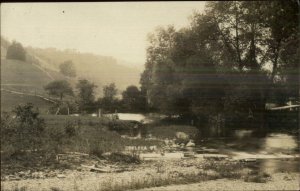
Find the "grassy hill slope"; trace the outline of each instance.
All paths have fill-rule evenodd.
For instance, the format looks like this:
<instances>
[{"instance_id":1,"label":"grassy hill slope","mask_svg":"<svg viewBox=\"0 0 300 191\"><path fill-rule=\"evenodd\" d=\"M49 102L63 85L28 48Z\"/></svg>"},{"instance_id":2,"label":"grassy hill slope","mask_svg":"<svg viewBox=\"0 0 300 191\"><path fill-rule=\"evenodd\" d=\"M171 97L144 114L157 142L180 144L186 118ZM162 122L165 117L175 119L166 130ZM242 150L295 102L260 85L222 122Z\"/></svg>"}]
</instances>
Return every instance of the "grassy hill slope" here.
<instances>
[{"instance_id":1,"label":"grassy hill slope","mask_svg":"<svg viewBox=\"0 0 300 191\"><path fill-rule=\"evenodd\" d=\"M39 59L41 64L45 67L53 69L54 68L58 68L61 63L67 60L72 60L75 65L77 72L77 78L85 78L93 82L98 86L97 91L99 97L102 93L102 87L112 82L114 82L119 90L124 90L127 86L132 85L139 86L139 80L141 72L140 68L133 68L127 67L123 65L119 61L112 57L105 56L101 56L88 53L81 53L74 50L69 50L61 51L54 48L41 49L39 48L27 48L27 50L31 55L35 55L37 59Z\"/></svg>"},{"instance_id":2,"label":"grassy hill slope","mask_svg":"<svg viewBox=\"0 0 300 191\"><path fill-rule=\"evenodd\" d=\"M39 108L39 111L43 114L47 113L48 109L53 105L51 102L46 101L41 98L29 95L22 95L10 93L5 91L1 91L1 112L9 112L13 109L20 104L30 103L34 104L34 106Z\"/></svg>"},{"instance_id":3,"label":"grassy hill slope","mask_svg":"<svg viewBox=\"0 0 300 191\"><path fill-rule=\"evenodd\" d=\"M30 63L17 60L7 59L1 59L1 111L10 111L19 104L24 104L30 102L39 107L40 111L43 113L47 112L52 103L35 96L33 95L40 95L48 97L47 93L44 91L43 87L54 79L63 79L63 76L56 72L52 72L42 69L38 66ZM8 90L23 93L25 94L23 95L5 91Z\"/></svg>"},{"instance_id":4,"label":"grassy hill slope","mask_svg":"<svg viewBox=\"0 0 300 191\"><path fill-rule=\"evenodd\" d=\"M78 79L86 78L94 83L98 86L96 90L96 98L102 95L102 87L110 83L114 82L119 90L119 95L128 85L139 85L139 81L141 69L128 67L119 63L125 61L119 61L112 57L102 56L86 53L81 53L74 50L67 50L63 51L52 48L43 49L37 48L25 47L26 53L26 62L5 58L6 52L10 44L11 43L1 36L1 89L25 93L24 95L10 93L1 91L1 109L7 108L11 108L20 103L25 103L29 101L34 102L43 107L52 103L43 103L46 101L38 97L36 99L33 95L37 94L48 97L43 87L51 81L59 79L67 79L74 89ZM77 78L68 78L59 73L59 65L66 60L72 60L75 65L77 72Z\"/></svg>"},{"instance_id":5,"label":"grassy hill slope","mask_svg":"<svg viewBox=\"0 0 300 191\"><path fill-rule=\"evenodd\" d=\"M38 67L35 65L25 62L17 60L13 60L1 59L1 87L6 89L11 90L19 91L29 93L34 93L45 94L43 87L48 83L54 79L51 74L47 73L47 72L42 70Z\"/></svg>"}]
</instances>

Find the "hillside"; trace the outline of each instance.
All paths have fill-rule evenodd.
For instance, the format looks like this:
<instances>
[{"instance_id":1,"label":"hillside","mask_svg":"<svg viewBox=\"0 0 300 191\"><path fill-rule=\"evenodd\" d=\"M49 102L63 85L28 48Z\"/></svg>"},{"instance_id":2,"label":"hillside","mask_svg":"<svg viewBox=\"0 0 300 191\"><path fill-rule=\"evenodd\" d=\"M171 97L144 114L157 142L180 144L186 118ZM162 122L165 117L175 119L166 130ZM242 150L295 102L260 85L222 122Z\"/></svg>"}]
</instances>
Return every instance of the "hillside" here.
<instances>
[{"instance_id":1,"label":"hillside","mask_svg":"<svg viewBox=\"0 0 300 191\"><path fill-rule=\"evenodd\" d=\"M133 65L130 68L130 63L123 61L119 61L112 57L102 56L86 53L80 53L74 50L69 50L61 51L54 48L41 49L39 48L25 47L26 51L26 62L15 60L5 58L10 42L1 36L1 91L1 105L2 111L6 110L10 110L17 105L21 103L31 102L41 107L43 111L47 111L51 103L48 102L39 97L35 97L34 95L40 95L48 97L43 88L45 85L54 80L61 79L65 79L69 81L74 89L78 79L85 78L91 81L97 85L96 94L96 98L102 96L102 87L110 83L114 82L119 90L119 95L127 86L132 85L139 86L139 81L141 69ZM68 78L62 75L59 71L59 65L66 60L71 60L75 65L77 72L77 78ZM15 91L21 93L11 93Z\"/></svg>"},{"instance_id":2,"label":"hillside","mask_svg":"<svg viewBox=\"0 0 300 191\"><path fill-rule=\"evenodd\" d=\"M43 96L48 97L47 93L44 91L43 87L48 83L54 79L64 79L64 77L58 73L54 71L45 70L37 65L32 64L28 62L13 60L1 59L1 111L11 111L15 106L29 102L33 103L36 106L38 106L41 112L44 113L48 111L49 107L53 105L51 102L45 100L37 96Z\"/></svg>"},{"instance_id":3,"label":"hillside","mask_svg":"<svg viewBox=\"0 0 300 191\"><path fill-rule=\"evenodd\" d=\"M51 75L50 72L45 70L36 65L26 62L14 60L1 59L1 87L5 89L18 91L27 93L31 93L46 94L43 88L46 84L55 79L62 79L64 78L61 74Z\"/></svg>"},{"instance_id":4,"label":"hillside","mask_svg":"<svg viewBox=\"0 0 300 191\"><path fill-rule=\"evenodd\" d=\"M20 104L30 103L34 104L35 107L39 107L38 108L41 114L46 114L51 106L53 106L53 104L52 103L41 98L33 95L24 95L13 93L1 90L1 112L9 112L13 110L14 108Z\"/></svg>"},{"instance_id":5,"label":"hillside","mask_svg":"<svg viewBox=\"0 0 300 191\"><path fill-rule=\"evenodd\" d=\"M50 48L44 49L27 47L27 51L32 55L34 55L36 59L38 59L42 67L52 69L58 71L59 64L67 60L72 60L75 65L77 72L77 78L85 78L93 82L98 86L97 90L97 96L102 96L102 88L103 86L113 82L115 83L120 92L130 85L139 85L139 80L141 72L141 69L139 68L128 67L121 64L122 61L119 61L112 57L105 56L101 56L88 53L81 53L74 50L67 50L61 51L54 48ZM128 65L128 63L125 64Z\"/></svg>"}]
</instances>

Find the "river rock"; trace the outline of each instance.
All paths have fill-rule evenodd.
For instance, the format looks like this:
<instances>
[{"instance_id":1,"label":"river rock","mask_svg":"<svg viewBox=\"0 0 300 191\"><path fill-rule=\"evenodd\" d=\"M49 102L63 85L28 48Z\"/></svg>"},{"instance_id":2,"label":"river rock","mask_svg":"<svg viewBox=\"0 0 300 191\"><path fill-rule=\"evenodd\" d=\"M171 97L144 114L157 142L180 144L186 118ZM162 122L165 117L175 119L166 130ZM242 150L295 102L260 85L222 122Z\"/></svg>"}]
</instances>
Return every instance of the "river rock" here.
<instances>
[{"instance_id":1,"label":"river rock","mask_svg":"<svg viewBox=\"0 0 300 191\"><path fill-rule=\"evenodd\" d=\"M17 176L12 176L8 179L11 180L21 180L21 178Z\"/></svg>"},{"instance_id":2,"label":"river rock","mask_svg":"<svg viewBox=\"0 0 300 191\"><path fill-rule=\"evenodd\" d=\"M181 147L179 145L174 143L174 144L171 145L172 148L176 148Z\"/></svg>"},{"instance_id":3,"label":"river rock","mask_svg":"<svg viewBox=\"0 0 300 191\"><path fill-rule=\"evenodd\" d=\"M185 134L187 133L181 132L176 132L176 138L186 140L189 138L189 135Z\"/></svg>"},{"instance_id":4,"label":"river rock","mask_svg":"<svg viewBox=\"0 0 300 191\"><path fill-rule=\"evenodd\" d=\"M184 142L183 144L182 142L180 145L181 148L184 148L185 146Z\"/></svg>"},{"instance_id":5,"label":"river rock","mask_svg":"<svg viewBox=\"0 0 300 191\"><path fill-rule=\"evenodd\" d=\"M241 161L246 162L256 162L258 160L254 158L244 158L246 159L242 159Z\"/></svg>"},{"instance_id":6,"label":"river rock","mask_svg":"<svg viewBox=\"0 0 300 191\"><path fill-rule=\"evenodd\" d=\"M57 174L57 178L65 178L67 177L63 174Z\"/></svg>"},{"instance_id":7,"label":"river rock","mask_svg":"<svg viewBox=\"0 0 300 191\"><path fill-rule=\"evenodd\" d=\"M186 145L186 147L195 147L195 143L190 140Z\"/></svg>"}]
</instances>

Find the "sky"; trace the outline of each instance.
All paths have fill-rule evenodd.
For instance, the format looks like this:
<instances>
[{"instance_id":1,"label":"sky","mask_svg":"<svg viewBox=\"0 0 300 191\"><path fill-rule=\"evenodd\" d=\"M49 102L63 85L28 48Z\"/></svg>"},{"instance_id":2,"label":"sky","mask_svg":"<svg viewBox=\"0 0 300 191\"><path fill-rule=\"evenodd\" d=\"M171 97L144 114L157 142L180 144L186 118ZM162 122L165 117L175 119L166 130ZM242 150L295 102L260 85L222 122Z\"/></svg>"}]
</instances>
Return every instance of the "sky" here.
<instances>
[{"instance_id":1,"label":"sky","mask_svg":"<svg viewBox=\"0 0 300 191\"><path fill-rule=\"evenodd\" d=\"M132 63L143 65L146 59L146 49L148 45L147 38L147 34L154 31L156 27L161 26L173 25L178 29L189 25L189 16L195 11L202 12L204 9L205 2L186 1L182 2L174 1L176 2L107 2L73 3L1 3L1 35L10 41L15 40L22 43L25 46L29 46L42 48L53 47L59 49L75 49L81 52L87 52L107 56L111 56Z\"/></svg>"}]
</instances>

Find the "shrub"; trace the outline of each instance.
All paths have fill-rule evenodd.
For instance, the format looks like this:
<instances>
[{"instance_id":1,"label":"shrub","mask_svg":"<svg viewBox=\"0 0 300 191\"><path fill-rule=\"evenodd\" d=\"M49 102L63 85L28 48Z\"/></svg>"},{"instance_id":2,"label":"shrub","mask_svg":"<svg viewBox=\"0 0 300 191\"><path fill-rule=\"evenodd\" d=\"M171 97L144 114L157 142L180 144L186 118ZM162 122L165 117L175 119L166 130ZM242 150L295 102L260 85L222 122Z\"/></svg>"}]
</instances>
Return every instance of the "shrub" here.
<instances>
[{"instance_id":1,"label":"shrub","mask_svg":"<svg viewBox=\"0 0 300 191\"><path fill-rule=\"evenodd\" d=\"M77 133L75 124L69 121L67 121L65 125L65 133L66 133L68 137L72 137L76 135L76 133Z\"/></svg>"},{"instance_id":2,"label":"shrub","mask_svg":"<svg viewBox=\"0 0 300 191\"><path fill-rule=\"evenodd\" d=\"M107 159L113 162L128 163L126 164L134 163L139 164L141 161L138 156L134 155L132 155L124 154L119 152L115 152L113 153L107 157Z\"/></svg>"},{"instance_id":3,"label":"shrub","mask_svg":"<svg viewBox=\"0 0 300 191\"><path fill-rule=\"evenodd\" d=\"M93 155L99 158L102 158L103 151L99 148L95 147L91 147L93 148L90 148L89 154L92 155Z\"/></svg>"},{"instance_id":4,"label":"shrub","mask_svg":"<svg viewBox=\"0 0 300 191\"><path fill-rule=\"evenodd\" d=\"M21 105L17 106L13 111L16 117L9 116L9 114L5 114L4 116L1 116L1 132L2 136L1 141L2 146L10 145L14 148L9 149L10 151L14 149L16 151L31 150L40 149L42 142L43 135L45 124L43 119L39 118L39 113L37 109L34 109L32 104L28 103L29 104Z\"/></svg>"},{"instance_id":5,"label":"shrub","mask_svg":"<svg viewBox=\"0 0 300 191\"><path fill-rule=\"evenodd\" d=\"M244 180L247 182L264 183L265 183L269 180L271 176L268 173L255 171L251 171L249 174L244 177Z\"/></svg>"}]
</instances>

